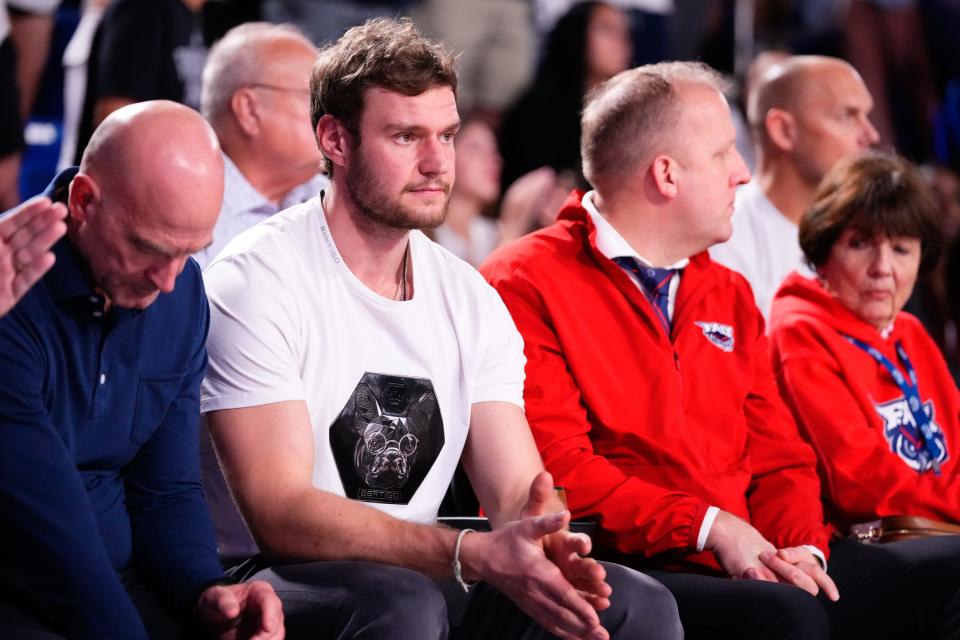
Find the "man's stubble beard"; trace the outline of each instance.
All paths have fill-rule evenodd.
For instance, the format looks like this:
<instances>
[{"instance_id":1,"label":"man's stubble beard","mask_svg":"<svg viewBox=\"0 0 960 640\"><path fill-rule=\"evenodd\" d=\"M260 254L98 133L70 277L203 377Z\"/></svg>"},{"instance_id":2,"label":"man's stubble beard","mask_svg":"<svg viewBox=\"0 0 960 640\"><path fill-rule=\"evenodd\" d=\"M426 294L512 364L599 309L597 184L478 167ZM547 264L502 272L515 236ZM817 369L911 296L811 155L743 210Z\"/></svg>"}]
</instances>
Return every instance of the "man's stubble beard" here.
<instances>
[{"instance_id":1,"label":"man's stubble beard","mask_svg":"<svg viewBox=\"0 0 960 640\"><path fill-rule=\"evenodd\" d=\"M441 207L425 212L416 211L403 206L399 199L403 192L394 199L388 194L381 191L377 180L359 149L354 149L354 161L345 173L347 190L358 211L371 225L399 230L428 229L436 228L444 222L449 204L451 186L445 182L439 182L444 188L445 196Z\"/></svg>"}]
</instances>

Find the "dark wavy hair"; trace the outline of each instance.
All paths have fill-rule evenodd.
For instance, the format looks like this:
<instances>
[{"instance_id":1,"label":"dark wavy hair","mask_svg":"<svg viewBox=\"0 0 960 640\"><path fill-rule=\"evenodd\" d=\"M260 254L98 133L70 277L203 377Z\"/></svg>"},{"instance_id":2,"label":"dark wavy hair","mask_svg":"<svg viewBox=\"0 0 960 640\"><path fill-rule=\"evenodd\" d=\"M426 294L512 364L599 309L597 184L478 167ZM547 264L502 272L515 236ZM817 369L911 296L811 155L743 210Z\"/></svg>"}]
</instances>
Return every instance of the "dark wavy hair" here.
<instances>
[{"instance_id":1,"label":"dark wavy hair","mask_svg":"<svg viewBox=\"0 0 960 640\"><path fill-rule=\"evenodd\" d=\"M943 250L943 236L941 216L919 172L910 162L895 154L871 151L844 159L835 165L818 186L813 202L801 220L799 231L799 242L807 260L816 269L826 263L839 236L849 228L855 229L866 238L900 236L920 239L921 243L920 274L927 273L935 267Z\"/></svg>"}]
</instances>

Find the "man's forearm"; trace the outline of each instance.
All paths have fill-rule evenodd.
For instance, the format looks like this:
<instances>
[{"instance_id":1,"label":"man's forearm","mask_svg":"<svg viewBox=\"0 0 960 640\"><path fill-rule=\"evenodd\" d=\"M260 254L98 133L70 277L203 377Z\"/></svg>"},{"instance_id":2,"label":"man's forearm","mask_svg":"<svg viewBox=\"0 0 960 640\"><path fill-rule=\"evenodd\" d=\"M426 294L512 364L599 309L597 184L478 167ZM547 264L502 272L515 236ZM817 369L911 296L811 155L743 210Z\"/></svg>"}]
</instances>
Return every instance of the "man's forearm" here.
<instances>
[{"instance_id":1,"label":"man's forearm","mask_svg":"<svg viewBox=\"0 0 960 640\"><path fill-rule=\"evenodd\" d=\"M521 519L526 516L556 513L568 509L556 491L552 492L550 498L542 503L542 510L536 513L525 513L524 509L528 506L529 484L528 491L516 496L513 500L506 501L502 507L487 509L484 505L484 513L488 518L493 529L501 528L505 523Z\"/></svg>"},{"instance_id":2,"label":"man's forearm","mask_svg":"<svg viewBox=\"0 0 960 640\"><path fill-rule=\"evenodd\" d=\"M247 515L247 520L264 556L271 561L300 562L324 560L360 560L386 563L415 570L434 577L444 577L452 574L451 566L457 530L400 520L378 510L342 497L310 487L274 508Z\"/></svg>"}]
</instances>

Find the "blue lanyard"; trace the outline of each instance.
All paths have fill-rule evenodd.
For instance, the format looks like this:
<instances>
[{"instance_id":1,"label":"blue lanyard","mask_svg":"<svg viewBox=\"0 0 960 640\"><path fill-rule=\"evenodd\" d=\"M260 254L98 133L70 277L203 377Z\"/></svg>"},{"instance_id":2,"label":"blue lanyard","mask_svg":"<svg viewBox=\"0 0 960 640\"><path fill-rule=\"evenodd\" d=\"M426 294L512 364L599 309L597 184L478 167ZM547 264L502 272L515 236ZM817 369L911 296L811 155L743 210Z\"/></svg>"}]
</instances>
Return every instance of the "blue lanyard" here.
<instances>
[{"instance_id":1,"label":"blue lanyard","mask_svg":"<svg viewBox=\"0 0 960 640\"><path fill-rule=\"evenodd\" d=\"M903 394L919 431L922 436L924 451L918 451L919 457L930 465L936 475L940 475L940 466L938 460L940 454L935 441L935 436L930 425L931 419L924 410L919 394L917 378L915 371L900 341L896 342L895 346L899 361L906 371L909 381L905 378L901 372L887 357L874 347L845 333L843 337L852 344L863 350L887 370Z\"/></svg>"}]
</instances>

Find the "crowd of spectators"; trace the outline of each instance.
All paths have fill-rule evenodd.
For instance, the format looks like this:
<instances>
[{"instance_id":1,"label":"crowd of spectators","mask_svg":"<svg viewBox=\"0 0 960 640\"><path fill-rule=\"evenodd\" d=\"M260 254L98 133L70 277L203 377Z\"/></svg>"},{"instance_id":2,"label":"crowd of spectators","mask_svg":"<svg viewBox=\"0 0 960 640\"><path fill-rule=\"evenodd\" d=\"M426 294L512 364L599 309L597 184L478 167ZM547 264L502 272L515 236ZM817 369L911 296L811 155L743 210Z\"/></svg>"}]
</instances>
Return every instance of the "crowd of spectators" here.
<instances>
[{"instance_id":1,"label":"crowd of spectators","mask_svg":"<svg viewBox=\"0 0 960 640\"><path fill-rule=\"evenodd\" d=\"M738 148L752 169L755 140L746 121L746 97L759 72L779 55L818 54L844 57L856 69L875 104L870 116L881 147L894 149L915 162L928 165L936 189L950 181L960 165L960 59L950 27L960 27L960 7L951 0L883 2L873 0L804 2L765 0L750 3L655 0L576 2L569 0L499 0L495 2L410 0L303 2L296 0L166 0L159 2L92 0L10 0L0 11L0 82L3 86L3 134L0 138L0 206L8 208L40 190L57 170L78 162L91 131L109 112L132 101L164 98L199 108L200 78L208 48L232 26L257 19L297 25L316 46L333 41L347 28L371 17L411 15L427 35L444 41L458 55L460 112L486 120L497 139L501 165L499 199L484 206L480 217L507 228L489 237L511 238L547 223L570 188L586 188L579 159L579 115L585 93L595 84L629 66L669 59L700 59L737 80L730 94L739 137ZM958 371L957 315L944 293L957 284L954 251L948 249L943 266L923 278L908 307L923 319L948 355L952 370ZM519 195L508 191L519 180ZM746 20L753 29L737 29Z\"/></svg>"}]
</instances>

